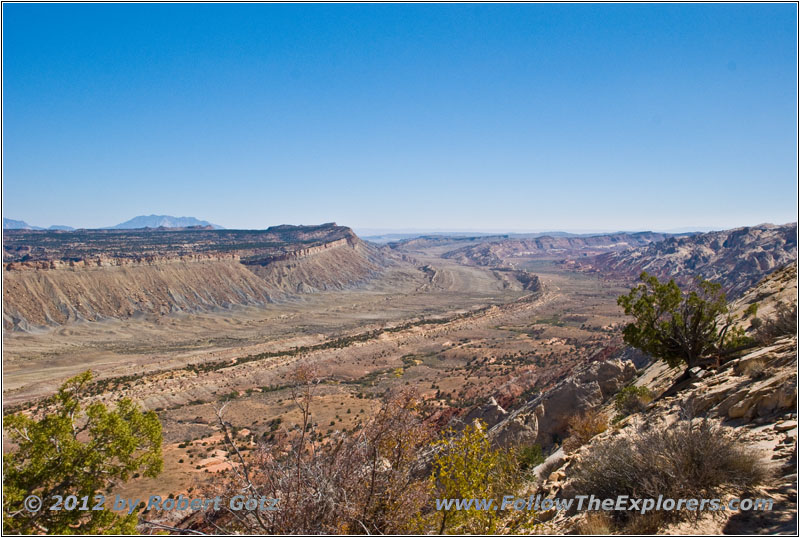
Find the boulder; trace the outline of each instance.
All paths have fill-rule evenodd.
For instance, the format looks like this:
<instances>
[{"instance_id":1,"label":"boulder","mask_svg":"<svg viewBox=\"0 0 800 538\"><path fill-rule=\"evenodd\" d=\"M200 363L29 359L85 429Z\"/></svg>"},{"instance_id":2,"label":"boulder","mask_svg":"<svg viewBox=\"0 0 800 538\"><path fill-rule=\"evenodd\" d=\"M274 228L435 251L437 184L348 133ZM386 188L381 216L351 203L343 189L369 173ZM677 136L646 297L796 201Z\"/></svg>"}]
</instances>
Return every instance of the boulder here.
<instances>
[{"instance_id":1,"label":"boulder","mask_svg":"<svg viewBox=\"0 0 800 538\"><path fill-rule=\"evenodd\" d=\"M498 423L508 416L508 412L498 404L494 397L490 397L484 404L474 408L462 419L465 424L471 424L476 420L480 420L488 426L486 427L491 427Z\"/></svg>"},{"instance_id":2,"label":"boulder","mask_svg":"<svg viewBox=\"0 0 800 538\"><path fill-rule=\"evenodd\" d=\"M562 438L566 437L570 419L576 415L601 404L604 400L602 391L599 384L596 380L581 382L576 379L567 379L545 394L535 409L538 423L538 436L537 441L544 447L552 445L555 437Z\"/></svg>"},{"instance_id":3,"label":"boulder","mask_svg":"<svg viewBox=\"0 0 800 538\"><path fill-rule=\"evenodd\" d=\"M489 431L495 443L502 445L521 443L538 443L545 449L553 445L555 441L566 436L570 419L576 415L600 405L621 388L637 373L633 363L627 360L614 359L590 363L551 389L539 395L499 422Z\"/></svg>"},{"instance_id":4,"label":"boulder","mask_svg":"<svg viewBox=\"0 0 800 538\"><path fill-rule=\"evenodd\" d=\"M543 472L547 470L560 469L566 462L565 454L562 448L559 448L547 457L544 462L534 468L533 473L540 479L549 479L549 476L542 476ZM552 474L551 470L550 474Z\"/></svg>"},{"instance_id":5,"label":"boulder","mask_svg":"<svg viewBox=\"0 0 800 538\"><path fill-rule=\"evenodd\" d=\"M696 379L701 379L706 376L708 372L698 366L696 366L690 369L689 370L689 374L691 378Z\"/></svg>"},{"instance_id":6,"label":"boulder","mask_svg":"<svg viewBox=\"0 0 800 538\"><path fill-rule=\"evenodd\" d=\"M797 421L786 421L775 425L774 430L781 432L791 430L797 428Z\"/></svg>"},{"instance_id":7,"label":"boulder","mask_svg":"<svg viewBox=\"0 0 800 538\"><path fill-rule=\"evenodd\" d=\"M586 367L586 369L577 375L577 380L584 383L593 381L597 382L602 392L604 398L614 394L620 390L636 373L636 368L630 360L613 359L605 361L592 363Z\"/></svg>"},{"instance_id":8,"label":"boulder","mask_svg":"<svg viewBox=\"0 0 800 538\"><path fill-rule=\"evenodd\" d=\"M535 414L524 408L514 412L490 429L488 433L493 444L504 447L516 445L531 445L536 443L538 435L538 426Z\"/></svg>"}]
</instances>

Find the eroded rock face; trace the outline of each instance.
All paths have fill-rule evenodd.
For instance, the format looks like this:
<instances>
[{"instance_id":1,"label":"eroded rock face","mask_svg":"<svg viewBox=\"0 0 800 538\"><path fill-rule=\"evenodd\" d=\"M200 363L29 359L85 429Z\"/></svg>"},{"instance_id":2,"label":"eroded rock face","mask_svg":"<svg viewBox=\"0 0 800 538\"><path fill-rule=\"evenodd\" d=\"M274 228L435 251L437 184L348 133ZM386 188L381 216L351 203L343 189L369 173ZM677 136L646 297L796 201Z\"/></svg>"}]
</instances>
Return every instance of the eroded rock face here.
<instances>
[{"instance_id":1,"label":"eroded rock face","mask_svg":"<svg viewBox=\"0 0 800 538\"><path fill-rule=\"evenodd\" d=\"M564 456L556 452L536 472L542 482L537 492L543 496L568 498L586 493L575 488L575 470L580 462L591 455L598 445L616 437L623 439L636 434L639 427L668 428L688 412L696 418L708 419L721 426L733 428L740 439L747 444L752 456L768 464L774 474L771 484L770 495L779 507L773 514L797 512L793 503L796 498L797 470L795 457L797 441L797 336L789 336L755 350L716 369L704 370L705 374L682 383L675 395L659 397L647 410L620 421L617 425L596 436L575 452ZM665 376L674 381L680 377L679 371L661 369L662 363L653 363L638 382L649 378L651 382L644 384L656 393L663 385L658 378ZM575 527L581 514L564 512L558 515L548 533L563 534ZM726 522L724 518L717 521L718 529L708 531L722 535ZM752 520L753 527L743 534L758 534L760 520ZM660 377L647 376L654 371L661 371ZM670 534L667 528L660 533Z\"/></svg>"},{"instance_id":2,"label":"eroded rock face","mask_svg":"<svg viewBox=\"0 0 800 538\"><path fill-rule=\"evenodd\" d=\"M690 237L673 237L644 246L619 252L611 252L590 258L574 260L577 266L584 269L598 271L606 275L616 275L636 278L643 270L662 278L673 278L684 283L691 282L695 275L721 283L730 298L738 297L766 275L778 268L797 260L797 223L778 226L769 224L694 235Z\"/></svg>"},{"instance_id":3,"label":"eroded rock face","mask_svg":"<svg viewBox=\"0 0 800 538\"><path fill-rule=\"evenodd\" d=\"M761 321L776 317L778 304L790 305L796 302L798 291L797 263L791 263L769 274L756 286L750 289L738 299L730 303L730 311L737 325L746 331L749 335L753 335L758 327L754 325L755 318ZM755 315L750 311L753 307L757 309Z\"/></svg>"},{"instance_id":4,"label":"eroded rock face","mask_svg":"<svg viewBox=\"0 0 800 538\"><path fill-rule=\"evenodd\" d=\"M265 231L201 230L170 232L83 230L68 234L51 232L17 233L4 246L4 258L14 260L4 264L3 325L8 330L114 318L122 319L142 314L164 315L175 312L199 312L241 306L259 306L297 294L359 287L380 275L385 268L393 263L381 250L360 240L348 228L331 225L308 227L279 227ZM20 254L28 251L34 254L31 260Z\"/></svg>"},{"instance_id":5,"label":"eroded rock face","mask_svg":"<svg viewBox=\"0 0 800 538\"><path fill-rule=\"evenodd\" d=\"M475 408L463 417L464 424L469 424L477 420L482 421L487 427L491 427L500 422L508 416L508 412L498 404L494 397L490 397L484 404Z\"/></svg>"},{"instance_id":6,"label":"eroded rock face","mask_svg":"<svg viewBox=\"0 0 800 538\"><path fill-rule=\"evenodd\" d=\"M535 414L523 408L512 413L504 420L489 430L489 436L494 444L505 447L515 445L531 445L537 442L538 434L538 424Z\"/></svg>"},{"instance_id":7,"label":"eroded rock face","mask_svg":"<svg viewBox=\"0 0 800 538\"><path fill-rule=\"evenodd\" d=\"M593 255L639 247L657 241L661 241L670 236L666 234L647 232L633 233L601 234L594 236L542 236L528 239L522 238L516 239L504 238L490 239L477 245L472 245L456 249L445 254L444 257L456 260L461 263L493 267L512 266L515 261L555 255L559 257Z\"/></svg>"},{"instance_id":8,"label":"eroded rock face","mask_svg":"<svg viewBox=\"0 0 800 538\"><path fill-rule=\"evenodd\" d=\"M613 359L606 361L598 361L585 366L550 390L540 395L509 415L490 430L494 442L502 446L513 444L528 444L537 443L546 448L552 446L554 442L566 436L570 419L576 415L600 405L635 376L637 370L630 360Z\"/></svg>"},{"instance_id":9,"label":"eroded rock face","mask_svg":"<svg viewBox=\"0 0 800 538\"><path fill-rule=\"evenodd\" d=\"M603 399L615 394L622 386L636 374L636 368L632 362L628 360L617 359L613 360L592 363L582 372L577 375L577 379L582 382L597 382L601 390Z\"/></svg>"},{"instance_id":10,"label":"eroded rock face","mask_svg":"<svg viewBox=\"0 0 800 538\"><path fill-rule=\"evenodd\" d=\"M795 409L797 400L796 353L796 337L781 340L728 363L720 370L697 382L695 386L685 392L684 402L697 413L724 419L743 419L748 421Z\"/></svg>"}]
</instances>

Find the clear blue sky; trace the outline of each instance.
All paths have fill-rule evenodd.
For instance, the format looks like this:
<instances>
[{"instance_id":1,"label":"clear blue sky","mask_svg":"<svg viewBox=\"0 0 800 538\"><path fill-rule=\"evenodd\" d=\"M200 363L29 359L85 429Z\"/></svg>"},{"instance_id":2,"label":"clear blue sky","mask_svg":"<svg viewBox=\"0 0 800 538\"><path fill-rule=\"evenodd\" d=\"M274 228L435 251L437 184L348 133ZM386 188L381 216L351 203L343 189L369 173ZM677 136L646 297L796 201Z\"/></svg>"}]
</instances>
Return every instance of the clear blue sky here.
<instances>
[{"instance_id":1,"label":"clear blue sky","mask_svg":"<svg viewBox=\"0 0 800 538\"><path fill-rule=\"evenodd\" d=\"M581 230L715 228L797 220L796 6L792 4L670 5L258 5L175 5L3 4L3 215L37 225L110 226L140 214L190 215L229 227L260 228L280 223L305 224L332 221L358 228L480 230Z\"/></svg>"}]
</instances>

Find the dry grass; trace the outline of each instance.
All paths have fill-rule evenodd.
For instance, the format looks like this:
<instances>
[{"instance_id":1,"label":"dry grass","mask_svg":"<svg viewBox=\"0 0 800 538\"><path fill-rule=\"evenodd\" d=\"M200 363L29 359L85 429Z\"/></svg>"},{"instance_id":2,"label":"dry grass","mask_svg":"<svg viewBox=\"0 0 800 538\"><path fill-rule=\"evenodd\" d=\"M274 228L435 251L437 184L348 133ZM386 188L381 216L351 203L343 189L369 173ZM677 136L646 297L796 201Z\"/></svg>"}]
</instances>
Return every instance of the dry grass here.
<instances>
[{"instance_id":1,"label":"dry grass","mask_svg":"<svg viewBox=\"0 0 800 538\"><path fill-rule=\"evenodd\" d=\"M590 409L579 415L577 415L570 420L568 431L569 435L563 444L563 448L566 453L573 452L585 444L594 436L605 431L608 426L608 416L603 413L598 409Z\"/></svg>"},{"instance_id":2,"label":"dry grass","mask_svg":"<svg viewBox=\"0 0 800 538\"><path fill-rule=\"evenodd\" d=\"M709 498L722 497L723 491L729 488L744 490L763 482L767 476L765 467L758 457L728 429L715 425L706 419L699 420L683 419L667 428L646 431L641 429L628 436L610 439L597 444L589 454L578 463L575 469L573 486L577 492L602 498L615 498L620 495L627 495L633 498L657 498L660 494L667 498ZM636 526L636 530L651 532L663 523L698 516L700 512L676 511L642 516L625 512L614 512L613 517L620 523Z\"/></svg>"},{"instance_id":3,"label":"dry grass","mask_svg":"<svg viewBox=\"0 0 800 538\"><path fill-rule=\"evenodd\" d=\"M595 536L612 534L614 529L614 522L605 512L594 512L593 513L589 513L575 526L575 533L579 535L591 535Z\"/></svg>"},{"instance_id":4,"label":"dry grass","mask_svg":"<svg viewBox=\"0 0 800 538\"><path fill-rule=\"evenodd\" d=\"M766 374L768 369L766 363L767 362L763 359L760 358L749 361L744 367L743 374L751 379L756 380L762 379Z\"/></svg>"},{"instance_id":5,"label":"dry grass","mask_svg":"<svg viewBox=\"0 0 800 538\"><path fill-rule=\"evenodd\" d=\"M790 305L780 302L776 306L775 315L762 323L758 328L755 334L755 339L760 343L765 345L783 336L797 335L797 303Z\"/></svg>"}]
</instances>

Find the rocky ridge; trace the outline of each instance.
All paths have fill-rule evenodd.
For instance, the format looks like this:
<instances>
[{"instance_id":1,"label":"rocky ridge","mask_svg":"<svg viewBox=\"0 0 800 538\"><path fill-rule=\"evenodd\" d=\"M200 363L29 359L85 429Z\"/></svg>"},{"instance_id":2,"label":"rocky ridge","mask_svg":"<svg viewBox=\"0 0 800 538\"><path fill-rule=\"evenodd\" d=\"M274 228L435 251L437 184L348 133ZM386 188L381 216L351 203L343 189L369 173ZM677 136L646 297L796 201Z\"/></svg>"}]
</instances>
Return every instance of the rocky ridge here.
<instances>
[{"instance_id":1,"label":"rocky ridge","mask_svg":"<svg viewBox=\"0 0 800 538\"><path fill-rule=\"evenodd\" d=\"M609 360L593 362L583 366L570 376L542 394L529 401L509 414L493 414L486 409L479 417L490 427L489 434L495 443L503 446L518 443L537 444L546 449L551 448L557 441L566 437L570 419L576 415L601 405L636 375L636 368L630 359L613 358Z\"/></svg>"},{"instance_id":2,"label":"rocky ridge","mask_svg":"<svg viewBox=\"0 0 800 538\"><path fill-rule=\"evenodd\" d=\"M590 236L551 236L547 235L528 239L510 238L498 240L489 237L476 245L465 246L445 253L443 257L455 260L461 263L492 267L509 267L519 260L537 258L562 258L579 255L586 256L634 248L660 241L672 236L667 234L648 232L631 233L601 234Z\"/></svg>"},{"instance_id":3,"label":"rocky ridge","mask_svg":"<svg viewBox=\"0 0 800 538\"><path fill-rule=\"evenodd\" d=\"M796 463L797 429L797 336L783 339L729 362L717 371L698 371L676 388L672 385L681 375L680 371L667 369L663 363L657 362L648 367L635 383L662 395L654 400L645 411L627 417L593 439L574 453L566 454L560 449L535 471L545 474L537 493L543 496L568 498L580 493L571 486L577 464L587 457L598 444L612 438L630 436L645 424L649 428L666 428L680 419L687 410L695 417L708 419L725 427L733 428L752 450L753 457L761 459L770 469L772 477L754 496L773 498L777 507L772 513L760 514L756 521L748 521L749 514L729 512L720 517L704 517L704 534L741 533L793 533L796 525L797 468ZM551 511L540 515L547 533L574 533L585 519L587 513L562 513ZM678 526L662 530L665 534L683 533ZM758 362L760 374L754 374L753 363ZM613 412L607 404L606 412Z\"/></svg>"},{"instance_id":4,"label":"rocky ridge","mask_svg":"<svg viewBox=\"0 0 800 538\"><path fill-rule=\"evenodd\" d=\"M185 230L165 232L106 232L55 235L47 232L28 232L4 245L4 255L12 260L4 263L3 322L5 328L26 330L78 321L93 321L147 314L163 315L175 312L207 311L238 306L255 306L290 298L297 294L359 287L379 275L385 268L399 262L379 248L363 242L348 229L331 224L317 227L276 227L260 232L217 230ZM111 242L109 254L102 250Z\"/></svg>"},{"instance_id":5,"label":"rocky ridge","mask_svg":"<svg viewBox=\"0 0 800 538\"><path fill-rule=\"evenodd\" d=\"M580 269L600 273L604 275L636 278L643 270L662 278L673 278L686 284L696 276L720 282L730 298L738 297L771 271L797 260L797 222L778 226L770 224L699 234L688 237L669 237L649 245L617 252L611 252L585 259L573 259L569 263Z\"/></svg>"}]
</instances>

